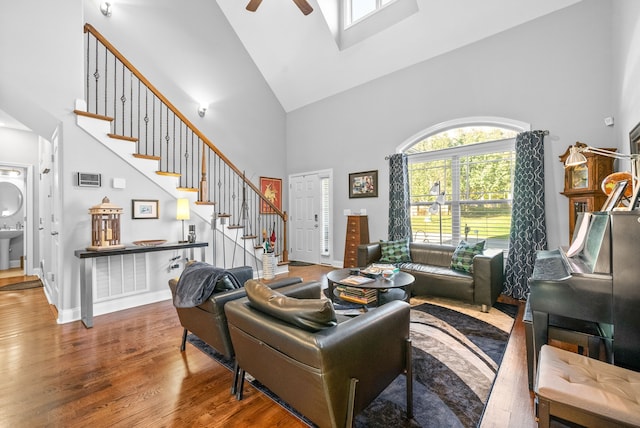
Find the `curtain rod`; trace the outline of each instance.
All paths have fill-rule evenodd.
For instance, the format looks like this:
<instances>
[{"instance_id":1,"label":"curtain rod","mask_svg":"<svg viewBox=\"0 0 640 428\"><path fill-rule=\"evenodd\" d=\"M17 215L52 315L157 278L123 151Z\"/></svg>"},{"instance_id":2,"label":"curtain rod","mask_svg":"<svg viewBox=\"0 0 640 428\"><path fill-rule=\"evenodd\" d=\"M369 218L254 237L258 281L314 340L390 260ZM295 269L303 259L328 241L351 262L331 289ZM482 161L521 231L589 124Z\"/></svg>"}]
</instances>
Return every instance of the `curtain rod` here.
<instances>
[{"instance_id":1,"label":"curtain rod","mask_svg":"<svg viewBox=\"0 0 640 428\"><path fill-rule=\"evenodd\" d=\"M549 134L549 130L540 130L542 131L538 131L543 133L543 135L548 136ZM411 154L407 154L408 157L415 155L425 154L423 153L413 153ZM389 160L392 155L388 155L383 159L388 160ZM531 131L534 132L536 131Z\"/></svg>"}]
</instances>

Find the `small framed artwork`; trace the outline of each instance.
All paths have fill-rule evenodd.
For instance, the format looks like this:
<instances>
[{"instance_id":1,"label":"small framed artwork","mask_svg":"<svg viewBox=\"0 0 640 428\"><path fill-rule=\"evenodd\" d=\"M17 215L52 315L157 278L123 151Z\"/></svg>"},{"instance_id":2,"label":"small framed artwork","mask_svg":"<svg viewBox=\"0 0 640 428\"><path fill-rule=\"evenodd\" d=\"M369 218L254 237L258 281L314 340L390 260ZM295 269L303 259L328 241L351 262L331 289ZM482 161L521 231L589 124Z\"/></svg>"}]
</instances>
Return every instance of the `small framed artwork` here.
<instances>
[{"instance_id":1,"label":"small framed artwork","mask_svg":"<svg viewBox=\"0 0 640 428\"><path fill-rule=\"evenodd\" d=\"M132 219L159 219L159 204L158 200L132 200Z\"/></svg>"},{"instance_id":2,"label":"small framed artwork","mask_svg":"<svg viewBox=\"0 0 640 428\"><path fill-rule=\"evenodd\" d=\"M349 173L349 198L355 198L378 197L378 171L376 170L363 172L353 173Z\"/></svg>"},{"instance_id":3,"label":"small framed artwork","mask_svg":"<svg viewBox=\"0 0 640 428\"><path fill-rule=\"evenodd\" d=\"M260 189L265 198L280 211L282 210L282 179L265 177L260 177ZM261 214L272 214L276 212L270 205L263 201L261 204L260 211Z\"/></svg>"},{"instance_id":4,"label":"small framed artwork","mask_svg":"<svg viewBox=\"0 0 640 428\"><path fill-rule=\"evenodd\" d=\"M609 195L602 208L601 211L612 211L616 207L617 207L624 193L624 191L627 185L627 180L623 181L618 181L613 189Z\"/></svg>"}]
</instances>

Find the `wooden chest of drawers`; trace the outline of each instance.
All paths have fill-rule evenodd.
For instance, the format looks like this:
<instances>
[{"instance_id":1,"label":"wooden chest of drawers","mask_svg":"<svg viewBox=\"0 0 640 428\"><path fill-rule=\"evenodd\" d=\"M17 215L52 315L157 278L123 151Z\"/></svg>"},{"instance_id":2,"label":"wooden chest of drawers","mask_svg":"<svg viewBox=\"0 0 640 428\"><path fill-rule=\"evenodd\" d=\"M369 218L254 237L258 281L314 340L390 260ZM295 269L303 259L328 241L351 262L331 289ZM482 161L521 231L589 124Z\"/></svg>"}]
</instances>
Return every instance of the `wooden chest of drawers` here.
<instances>
[{"instance_id":1,"label":"wooden chest of drawers","mask_svg":"<svg viewBox=\"0 0 640 428\"><path fill-rule=\"evenodd\" d=\"M347 216L347 226L346 235L345 250L343 266L344 268L357 267L357 245L369 243L368 218L367 216Z\"/></svg>"}]
</instances>

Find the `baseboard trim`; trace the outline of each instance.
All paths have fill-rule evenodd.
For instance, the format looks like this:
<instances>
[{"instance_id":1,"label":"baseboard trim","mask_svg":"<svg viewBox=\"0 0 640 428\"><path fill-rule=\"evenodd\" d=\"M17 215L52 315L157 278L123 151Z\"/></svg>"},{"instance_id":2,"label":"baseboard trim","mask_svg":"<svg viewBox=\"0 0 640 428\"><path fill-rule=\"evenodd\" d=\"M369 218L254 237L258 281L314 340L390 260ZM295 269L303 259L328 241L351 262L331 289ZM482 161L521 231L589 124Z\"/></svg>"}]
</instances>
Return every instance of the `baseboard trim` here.
<instances>
[{"instance_id":1,"label":"baseboard trim","mask_svg":"<svg viewBox=\"0 0 640 428\"><path fill-rule=\"evenodd\" d=\"M172 298L170 290L167 288L166 290L156 291L104 302L94 303L94 317L136 307L168 300ZM81 320L80 307L63 310L58 312L58 323L63 324Z\"/></svg>"}]
</instances>

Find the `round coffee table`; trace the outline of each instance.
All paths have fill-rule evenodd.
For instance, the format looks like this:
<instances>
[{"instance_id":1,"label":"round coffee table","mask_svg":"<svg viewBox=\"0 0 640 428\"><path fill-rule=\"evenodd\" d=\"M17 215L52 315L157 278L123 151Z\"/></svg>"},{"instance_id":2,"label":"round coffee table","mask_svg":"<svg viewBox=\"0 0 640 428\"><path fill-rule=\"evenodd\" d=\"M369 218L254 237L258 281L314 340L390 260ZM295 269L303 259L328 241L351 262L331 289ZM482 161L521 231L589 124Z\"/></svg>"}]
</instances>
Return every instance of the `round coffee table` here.
<instances>
[{"instance_id":1,"label":"round coffee table","mask_svg":"<svg viewBox=\"0 0 640 428\"><path fill-rule=\"evenodd\" d=\"M398 272L389 280L385 279L380 276L376 278L372 281L357 285L341 282L351 275L352 268L333 270L327 274L329 293L331 299L334 303L336 298L341 299L336 293L335 286L339 285L363 289L376 289L376 300L375 307L393 300L404 300L408 302L411 294L411 286L416 279L410 274L402 271Z\"/></svg>"}]
</instances>

